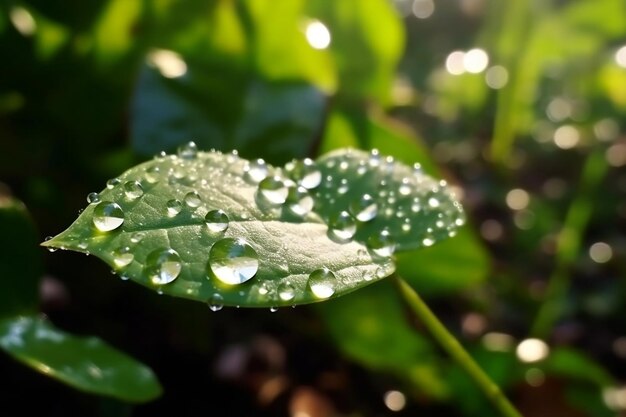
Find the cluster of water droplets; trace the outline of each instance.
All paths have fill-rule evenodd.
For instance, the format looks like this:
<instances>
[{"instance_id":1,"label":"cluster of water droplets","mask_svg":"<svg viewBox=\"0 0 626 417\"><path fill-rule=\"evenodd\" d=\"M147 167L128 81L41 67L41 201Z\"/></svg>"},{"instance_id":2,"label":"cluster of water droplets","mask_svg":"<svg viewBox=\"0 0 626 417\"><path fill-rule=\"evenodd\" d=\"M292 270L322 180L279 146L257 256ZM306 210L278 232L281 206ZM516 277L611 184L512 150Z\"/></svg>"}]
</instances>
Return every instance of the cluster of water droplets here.
<instances>
[{"instance_id":1,"label":"cluster of water droplets","mask_svg":"<svg viewBox=\"0 0 626 417\"><path fill-rule=\"evenodd\" d=\"M398 163L390 156L384 157L375 149L368 153L354 150L324 157L319 162L322 181L314 196L318 212L325 216L329 226L329 237L336 241L347 242L356 239L366 244L371 255L376 258L391 257L398 246L407 247L430 246L441 239L454 236L458 228L464 224L464 215L461 207L444 180L437 181L423 172L419 163L412 168Z\"/></svg>"},{"instance_id":2,"label":"cluster of water droplets","mask_svg":"<svg viewBox=\"0 0 626 417\"><path fill-rule=\"evenodd\" d=\"M206 276L216 290L206 299L211 311L221 310L225 296L216 289L227 288L229 292L248 282L253 296L271 303L282 304L293 302L303 283L280 280L252 280L258 273L261 261L253 243L228 231L233 215L238 221L279 219L286 215L303 219L313 211L325 217L328 227L328 235L333 241L343 244L357 239L367 247L360 256L366 264L373 258L380 266L361 275L364 281L382 278L394 272L393 253L408 237L420 240L422 246L430 246L445 235L452 236L464 222L461 207L449 192L445 182L438 182L426 175L416 166L413 171L374 150L369 154L358 152L327 158L318 163L308 159L289 162L283 169L270 167L263 159L248 161L239 158L237 153L199 152L195 144L191 142L180 147L175 155L160 154L144 168L142 178L115 178L108 181L106 191L88 194L88 203L93 207L92 224L99 233L113 233L124 229L125 212L141 201L152 187L166 185L171 196L159 210L164 218L183 224L201 224L213 243L208 249ZM147 234L143 231L129 230L131 238L111 253L114 267L126 280L128 276L124 271L138 261L149 283L159 288L172 283L183 274L185 265L179 253L168 245L151 250L144 262L135 258L135 249ZM208 200L216 184L225 183L234 191L229 197L236 201L238 190L252 190L258 210L229 213ZM306 288L316 299L326 299L334 295L338 287L337 274L326 267L312 271L306 278ZM187 293L196 297L202 284L196 282L187 283ZM289 272L288 265L280 270ZM358 189L369 190L359 194ZM133 227L143 224L134 222Z\"/></svg>"}]
</instances>

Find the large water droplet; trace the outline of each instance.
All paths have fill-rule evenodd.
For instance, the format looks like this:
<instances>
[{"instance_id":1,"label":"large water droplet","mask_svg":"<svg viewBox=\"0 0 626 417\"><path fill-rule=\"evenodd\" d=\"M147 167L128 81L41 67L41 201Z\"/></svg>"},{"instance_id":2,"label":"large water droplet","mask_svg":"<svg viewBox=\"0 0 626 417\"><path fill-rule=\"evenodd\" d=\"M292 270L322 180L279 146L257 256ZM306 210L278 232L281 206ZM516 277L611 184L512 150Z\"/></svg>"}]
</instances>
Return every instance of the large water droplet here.
<instances>
[{"instance_id":1,"label":"large water droplet","mask_svg":"<svg viewBox=\"0 0 626 417\"><path fill-rule=\"evenodd\" d=\"M284 301L289 301L295 298L295 290L293 286L288 282L284 282L279 285L277 289L278 293L280 299Z\"/></svg>"},{"instance_id":2,"label":"large water droplet","mask_svg":"<svg viewBox=\"0 0 626 417\"><path fill-rule=\"evenodd\" d=\"M199 207L202 203L202 200L199 194L195 191L190 191L192 192L187 193L184 198L184 201L187 206L191 208L195 208Z\"/></svg>"},{"instance_id":3,"label":"large water droplet","mask_svg":"<svg viewBox=\"0 0 626 417\"><path fill-rule=\"evenodd\" d=\"M192 141L189 142L178 147L178 156L183 159L189 160L194 159L197 157L198 151L197 145Z\"/></svg>"},{"instance_id":4,"label":"large water droplet","mask_svg":"<svg viewBox=\"0 0 626 417\"><path fill-rule=\"evenodd\" d=\"M267 165L263 159L258 159L251 162L244 167L244 178L248 181L257 184L267 177L269 171Z\"/></svg>"},{"instance_id":5,"label":"large water droplet","mask_svg":"<svg viewBox=\"0 0 626 417\"><path fill-rule=\"evenodd\" d=\"M302 187L293 187L289 189L287 200L289 209L295 214L300 216L304 216L312 211L314 205L314 201L312 197L308 192L306 188Z\"/></svg>"},{"instance_id":6,"label":"large water droplet","mask_svg":"<svg viewBox=\"0 0 626 417\"><path fill-rule=\"evenodd\" d=\"M154 165L149 167L146 170L145 179L146 177L147 182L151 183L155 183L159 180L160 172L160 167Z\"/></svg>"},{"instance_id":7,"label":"large water droplet","mask_svg":"<svg viewBox=\"0 0 626 417\"><path fill-rule=\"evenodd\" d=\"M205 218L205 222L208 228L211 232L218 233L224 232L228 228L229 224L229 219L225 212L221 210L211 210L206 214Z\"/></svg>"},{"instance_id":8,"label":"large water droplet","mask_svg":"<svg viewBox=\"0 0 626 417\"><path fill-rule=\"evenodd\" d=\"M121 207L117 203L106 201L102 201L94 208L92 220L97 229L103 232L113 231L122 225L124 221L124 213Z\"/></svg>"},{"instance_id":9,"label":"large water droplet","mask_svg":"<svg viewBox=\"0 0 626 417\"><path fill-rule=\"evenodd\" d=\"M243 239L224 238L215 243L210 249L208 267L215 277L224 283L231 285L241 284L251 279L257 273L259 264L257 252Z\"/></svg>"},{"instance_id":10,"label":"large water droplet","mask_svg":"<svg viewBox=\"0 0 626 417\"><path fill-rule=\"evenodd\" d=\"M316 297L320 299L324 299L328 298L334 294L336 282L336 278L333 272L326 268L324 268L313 271L309 276L308 284L312 292Z\"/></svg>"},{"instance_id":11,"label":"large water droplet","mask_svg":"<svg viewBox=\"0 0 626 417\"><path fill-rule=\"evenodd\" d=\"M347 241L351 239L354 235L356 231L356 223L353 217L346 211L342 211L337 215L329 220L329 234L337 240L342 241Z\"/></svg>"},{"instance_id":12,"label":"large water droplet","mask_svg":"<svg viewBox=\"0 0 626 417\"><path fill-rule=\"evenodd\" d=\"M378 234L370 236L367 241L367 246L369 251L374 255L380 257L390 257L393 253L395 249L395 242L393 242L392 238L388 229L383 229Z\"/></svg>"},{"instance_id":13,"label":"large water droplet","mask_svg":"<svg viewBox=\"0 0 626 417\"><path fill-rule=\"evenodd\" d=\"M268 177L262 180L259 184L259 191L262 197L269 203L275 205L279 205L285 203L286 199L288 195L288 188L280 177L276 176Z\"/></svg>"},{"instance_id":14,"label":"large water droplet","mask_svg":"<svg viewBox=\"0 0 626 417\"><path fill-rule=\"evenodd\" d=\"M113 251L112 256L113 254L113 261L116 267L122 268L130 264L134 260L134 255L131 251L130 247L125 246L117 249Z\"/></svg>"},{"instance_id":15,"label":"large water droplet","mask_svg":"<svg viewBox=\"0 0 626 417\"><path fill-rule=\"evenodd\" d=\"M224 306L224 301L223 296L218 293L214 293L209 299L208 301L208 305L210 310L215 312L221 310Z\"/></svg>"},{"instance_id":16,"label":"large water droplet","mask_svg":"<svg viewBox=\"0 0 626 417\"><path fill-rule=\"evenodd\" d=\"M168 201L167 201L166 205L167 213L169 217L173 217L177 215L181 212L183 206L182 202L176 199L172 199Z\"/></svg>"},{"instance_id":17,"label":"large water droplet","mask_svg":"<svg viewBox=\"0 0 626 417\"><path fill-rule=\"evenodd\" d=\"M138 181L127 181L124 185L124 192L126 196L129 200L135 200L141 197L144 193L143 189L141 185Z\"/></svg>"},{"instance_id":18,"label":"large water droplet","mask_svg":"<svg viewBox=\"0 0 626 417\"><path fill-rule=\"evenodd\" d=\"M358 221L365 222L372 220L377 214L378 210L377 204L371 195L365 194L360 198L353 201L350 206L350 210L353 215Z\"/></svg>"},{"instance_id":19,"label":"large water droplet","mask_svg":"<svg viewBox=\"0 0 626 417\"><path fill-rule=\"evenodd\" d=\"M178 277L182 269L182 264L178 253L172 249L156 249L147 256L146 261L145 270L151 283L158 285L162 285L170 283Z\"/></svg>"},{"instance_id":20,"label":"large water droplet","mask_svg":"<svg viewBox=\"0 0 626 417\"><path fill-rule=\"evenodd\" d=\"M300 175L298 176L299 184L303 187L307 189L313 189L319 186L322 179L322 175L320 171L312 160L308 158L303 160Z\"/></svg>"},{"instance_id":21,"label":"large water droplet","mask_svg":"<svg viewBox=\"0 0 626 417\"><path fill-rule=\"evenodd\" d=\"M100 202L101 200L101 198L99 194L95 192L92 192L88 194L87 198L87 202L90 204L95 204Z\"/></svg>"}]
</instances>

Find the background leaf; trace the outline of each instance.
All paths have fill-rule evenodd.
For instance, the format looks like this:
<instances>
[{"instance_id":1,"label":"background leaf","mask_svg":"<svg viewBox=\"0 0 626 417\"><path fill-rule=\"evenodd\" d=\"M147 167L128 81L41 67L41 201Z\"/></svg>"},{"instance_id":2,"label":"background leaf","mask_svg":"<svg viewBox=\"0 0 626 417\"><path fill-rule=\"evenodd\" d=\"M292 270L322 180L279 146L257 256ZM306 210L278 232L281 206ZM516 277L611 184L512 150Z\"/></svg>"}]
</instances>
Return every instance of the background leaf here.
<instances>
[{"instance_id":1,"label":"background leaf","mask_svg":"<svg viewBox=\"0 0 626 417\"><path fill-rule=\"evenodd\" d=\"M93 337L83 338L70 335L57 329L46 320L30 316L0 319L0 347L17 359L40 372L60 380L78 389L102 395L112 396L128 402L144 402L152 400L161 394L161 387L150 369L98 339Z\"/></svg>"}]
</instances>

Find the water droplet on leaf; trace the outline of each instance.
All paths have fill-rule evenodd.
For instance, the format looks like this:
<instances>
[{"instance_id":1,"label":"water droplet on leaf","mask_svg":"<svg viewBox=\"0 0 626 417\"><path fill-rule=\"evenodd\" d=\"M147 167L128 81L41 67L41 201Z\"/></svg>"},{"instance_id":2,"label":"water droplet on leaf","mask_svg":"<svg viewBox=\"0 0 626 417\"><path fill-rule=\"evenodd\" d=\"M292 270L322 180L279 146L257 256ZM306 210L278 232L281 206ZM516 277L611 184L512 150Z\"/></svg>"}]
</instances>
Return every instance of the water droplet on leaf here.
<instances>
[{"instance_id":1,"label":"water droplet on leaf","mask_svg":"<svg viewBox=\"0 0 626 417\"><path fill-rule=\"evenodd\" d=\"M302 187L291 187L288 194L287 201L289 209L295 214L300 216L304 216L311 212L314 205L314 201L312 197L308 192L306 188Z\"/></svg>"},{"instance_id":2,"label":"water droplet on leaf","mask_svg":"<svg viewBox=\"0 0 626 417\"><path fill-rule=\"evenodd\" d=\"M182 264L178 253L172 249L156 249L147 256L145 268L146 272L151 283L158 285L162 285L170 283L178 277L182 269Z\"/></svg>"},{"instance_id":3,"label":"water droplet on leaf","mask_svg":"<svg viewBox=\"0 0 626 417\"><path fill-rule=\"evenodd\" d=\"M131 263L134 259L134 255L131 251L130 247L125 246L117 249L113 251L113 261L116 267L121 268L125 267Z\"/></svg>"},{"instance_id":4,"label":"water droplet on leaf","mask_svg":"<svg viewBox=\"0 0 626 417\"><path fill-rule=\"evenodd\" d=\"M87 197L87 201L89 204L93 204L98 203L101 201L100 195L98 193L94 192L90 193L89 193Z\"/></svg>"},{"instance_id":5,"label":"water droplet on leaf","mask_svg":"<svg viewBox=\"0 0 626 417\"><path fill-rule=\"evenodd\" d=\"M221 310L224 306L224 301L223 296L218 293L214 293L209 299L208 301L208 305L210 310L215 312Z\"/></svg>"},{"instance_id":6,"label":"water droplet on leaf","mask_svg":"<svg viewBox=\"0 0 626 417\"><path fill-rule=\"evenodd\" d=\"M124 221L124 213L121 207L116 203L106 201L102 201L94 208L92 221L96 228L102 232L106 232L114 230L120 227Z\"/></svg>"},{"instance_id":7,"label":"water droplet on leaf","mask_svg":"<svg viewBox=\"0 0 626 417\"><path fill-rule=\"evenodd\" d=\"M275 205L279 205L285 203L286 199L288 195L288 188L279 176L274 176L272 177L268 177L262 180L259 184L259 191L262 197L269 203Z\"/></svg>"},{"instance_id":8,"label":"water droplet on leaf","mask_svg":"<svg viewBox=\"0 0 626 417\"><path fill-rule=\"evenodd\" d=\"M288 301L292 300L295 296L295 290L293 286L288 282L284 282L279 285L277 289L278 293L280 299L284 301Z\"/></svg>"},{"instance_id":9,"label":"water droplet on leaf","mask_svg":"<svg viewBox=\"0 0 626 417\"><path fill-rule=\"evenodd\" d=\"M254 184L257 184L267 177L269 171L267 165L263 159L258 159L251 162L244 167L244 178L248 181Z\"/></svg>"},{"instance_id":10,"label":"water droplet on leaf","mask_svg":"<svg viewBox=\"0 0 626 417\"><path fill-rule=\"evenodd\" d=\"M177 153L180 158L187 160L191 160L196 158L198 153L198 149L196 144L192 141L180 146Z\"/></svg>"},{"instance_id":11,"label":"water droplet on leaf","mask_svg":"<svg viewBox=\"0 0 626 417\"><path fill-rule=\"evenodd\" d=\"M108 189L112 189L119 184L120 184L121 180L117 178L112 178L114 179L109 179L106 184L106 185Z\"/></svg>"},{"instance_id":12,"label":"water droplet on leaf","mask_svg":"<svg viewBox=\"0 0 626 417\"><path fill-rule=\"evenodd\" d=\"M316 297L320 299L324 299L328 298L334 294L335 290L336 278L333 272L326 268L322 268L314 271L309 275L308 285L312 292Z\"/></svg>"},{"instance_id":13,"label":"water droplet on leaf","mask_svg":"<svg viewBox=\"0 0 626 417\"><path fill-rule=\"evenodd\" d=\"M367 246L369 251L374 255L380 257L390 257L393 253L395 249L395 242L393 242L392 238L388 229L383 229L377 234L369 237L367 241Z\"/></svg>"},{"instance_id":14,"label":"water droplet on leaf","mask_svg":"<svg viewBox=\"0 0 626 417\"><path fill-rule=\"evenodd\" d=\"M166 205L167 213L169 217L173 217L177 215L181 212L183 206L182 202L176 199L172 199L168 201L167 201Z\"/></svg>"},{"instance_id":15,"label":"water droplet on leaf","mask_svg":"<svg viewBox=\"0 0 626 417\"><path fill-rule=\"evenodd\" d=\"M145 177L147 181L147 182L152 183L152 184L157 182L159 178L160 170L161 169L157 166L154 165L147 168Z\"/></svg>"},{"instance_id":16,"label":"water droplet on leaf","mask_svg":"<svg viewBox=\"0 0 626 417\"><path fill-rule=\"evenodd\" d=\"M191 208L195 208L199 207L202 203L202 201L200 196L196 191L192 191L188 193L184 196L184 201L187 206Z\"/></svg>"},{"instance_id":17,"label":"water droplet on leaf","mask_svg":"<svg viewBox=\"0 0 626 417\"><path fill-rule=\"evenodd\" d=\"M256 251L243 239L224 238L215 243L211 248L209 256L208 266L217 279L226 284L233 285L244 283L254 277L258 270L259 261Z\"/></svg>"},{"instance_id":18,"label":"water droplet on leaf","mask_svg":"<svg viewBox=\"0 0 626 417\"><path fill-rule=\"evenodd\" d=\"M350 211L352 214L358 221L365 222L372 220L377 214L378 209L376 201L374 200L372 196L368 194L364 194L363 196L358 199L353 201L350 206Z\"/></svg>"},{"instance_id":19,"label":"water droplet on leaf","mask_svg":"<svg viewBox=\"0 0 626 417\"><path fill-rule=\"evenodd\" d=\"M349 241L354 235L356 231L356 223L351 215L347 211L343 211L329 220L329 233L331 237L339 241L344 242Z\"/></svg>"},{"instance_id":20,"label":"water droplet on leaf","mask_svg":"<svg viewBox=\"0 0 626 417\"><path fill-rule=\"evenodd\" d=\"M130 200L135 200L141 197L144 193L143 189L141 185L138 181L127 181L124 185L124 190L126 197Z\"/></svg>"},{"instance_id":21,"label":"water droplet on leaf","mask_svg":"<svg viewBox=\"0 0 626 417\"><path fill-rule=\"evenodd\" d=\"M220 233L226 231L229 225L229 219L225 212L221 210L211 210L206 214L205 218L205 222L207 226L210 231L216 233Z\"/></svg>"}]
</instances>

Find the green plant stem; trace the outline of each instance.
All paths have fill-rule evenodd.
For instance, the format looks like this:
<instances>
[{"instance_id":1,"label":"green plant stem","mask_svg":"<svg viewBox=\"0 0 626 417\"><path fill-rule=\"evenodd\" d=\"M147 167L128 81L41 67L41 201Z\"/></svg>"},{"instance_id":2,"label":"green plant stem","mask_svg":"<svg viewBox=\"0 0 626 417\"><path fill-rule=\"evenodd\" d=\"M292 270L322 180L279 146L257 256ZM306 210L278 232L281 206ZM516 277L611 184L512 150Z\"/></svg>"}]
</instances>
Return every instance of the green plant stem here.
<instances>
[{"instance_id":1,"label":"green plant stem","mask_svg":"<svg viewBox=\"0 0 626 417\"><path fill-rule=\"evenodd\" d=\"M415 313L441 346L473 380L503 417L522 417L521 413L516 409L499 388L480 367L462 346L454 336L450 333L430 309L414 289L405 281L399 277L395 277L396 282L400 292L411 309Z\"/></svg>"},{"instance_id":2,"label":"green plant stem","mask_svg":"<svg viewBox=\"0 0 626 417\"><path fill-rule=\"evenodd\" d=\"M584 166L578 188L579 192L569 207L563 227L558 235L555 268L548 281L548 285L542 304L539 309L530 332L533 337L545 339L560 316L570 282L570 275L569 271L579 254L584 234L592 212L595 192L605 176L608 168L601 150L597 150L588 156Z\"/></svg>"}]
</instances>

